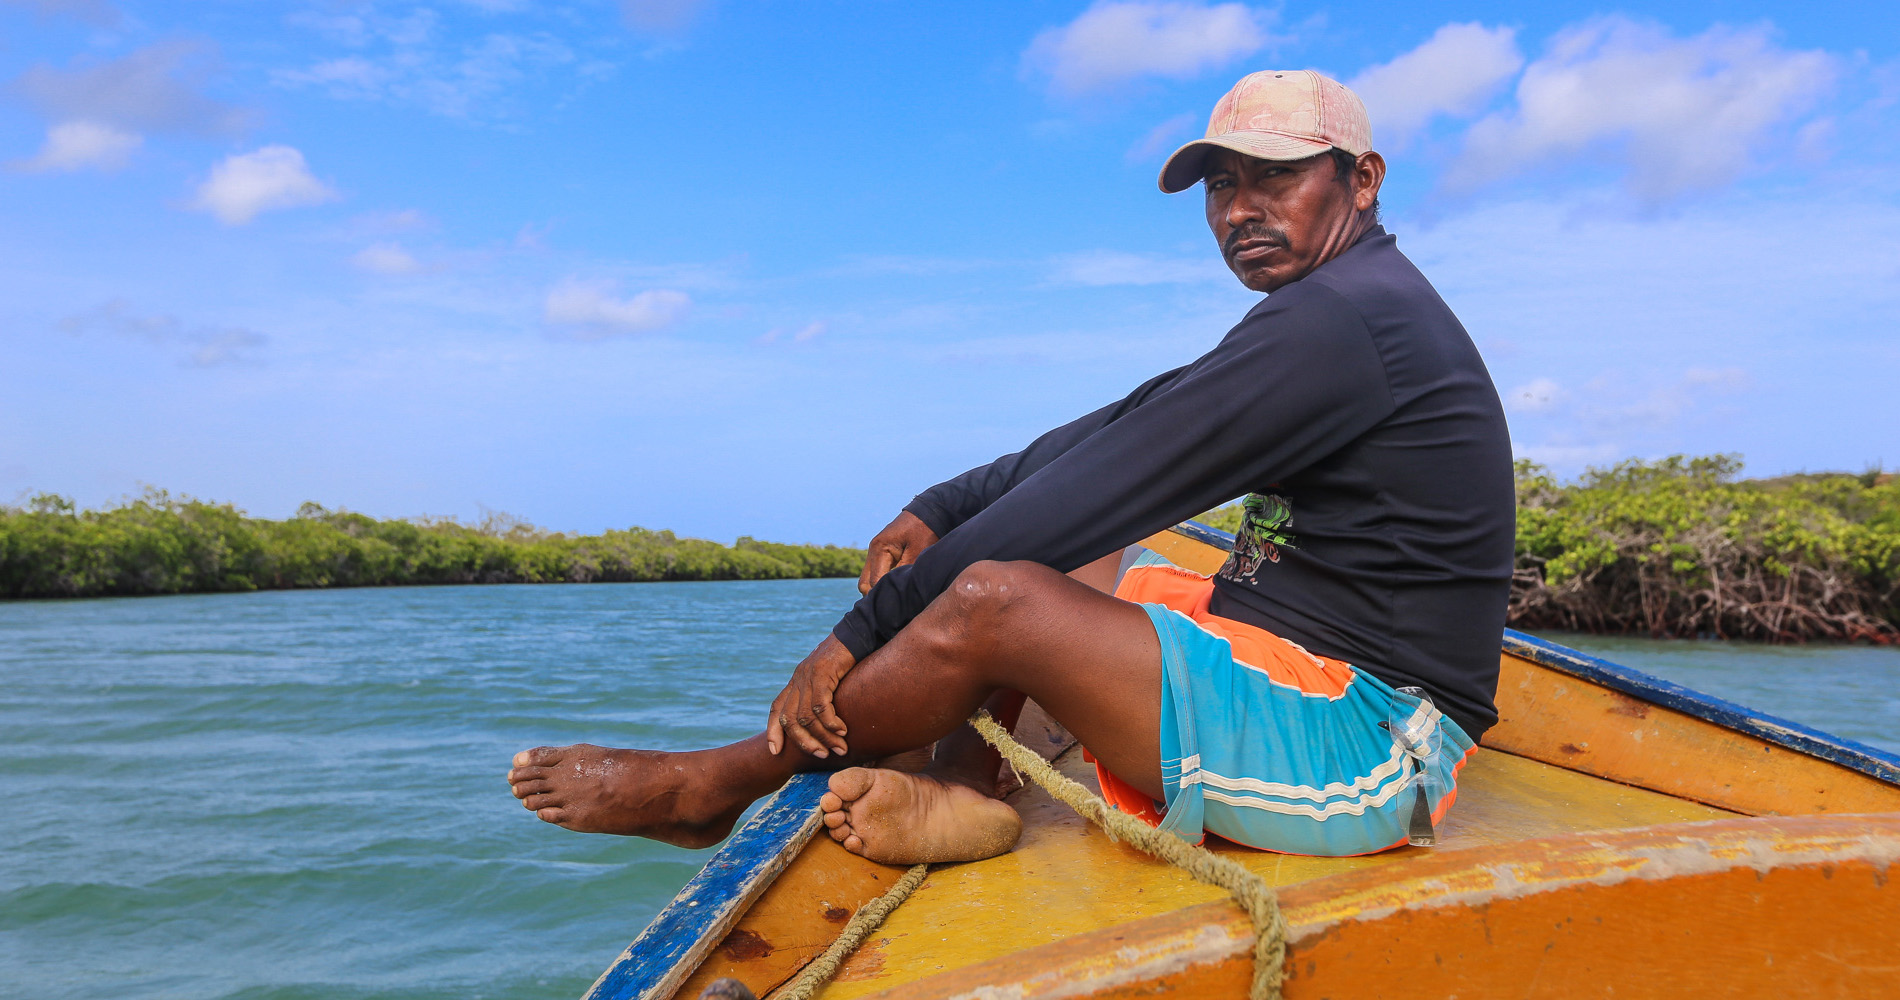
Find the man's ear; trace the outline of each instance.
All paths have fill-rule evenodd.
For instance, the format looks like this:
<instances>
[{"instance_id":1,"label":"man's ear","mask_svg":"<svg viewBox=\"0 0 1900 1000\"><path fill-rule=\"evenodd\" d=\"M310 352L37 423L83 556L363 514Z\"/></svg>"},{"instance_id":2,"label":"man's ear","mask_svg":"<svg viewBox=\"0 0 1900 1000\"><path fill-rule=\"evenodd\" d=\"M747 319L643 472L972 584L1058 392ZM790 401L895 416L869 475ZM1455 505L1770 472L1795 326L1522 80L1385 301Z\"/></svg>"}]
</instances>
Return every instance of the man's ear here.
<instances>
[{"instance_id":1,"label":"man's ear","mask_svg":"<svg viewBox=\"0 0 1900 1000\"><path fill-rule=\"evenodd\" d=\"M1381 154L1375 151L1367 151L1356 158L1354 167L1355 181L1355 210L1361 212L1369 210L1376 204L1386 171L1386 164Z\"/></svg>"}]
</instances>

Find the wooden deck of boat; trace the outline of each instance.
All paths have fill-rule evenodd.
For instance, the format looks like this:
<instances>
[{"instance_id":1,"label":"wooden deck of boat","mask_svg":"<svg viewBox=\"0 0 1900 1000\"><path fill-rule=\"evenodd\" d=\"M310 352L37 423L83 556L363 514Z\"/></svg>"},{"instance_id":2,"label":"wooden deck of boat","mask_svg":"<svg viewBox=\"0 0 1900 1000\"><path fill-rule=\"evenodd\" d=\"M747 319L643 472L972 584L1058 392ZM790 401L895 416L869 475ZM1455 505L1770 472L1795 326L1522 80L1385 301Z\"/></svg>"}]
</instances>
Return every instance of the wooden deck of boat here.
<instances>
[{"instance_id":1,"label":"wooden deck of boat","mask_svg":"<svg viewBox=\"0 0 1900 1000\"><path fill-rule=\"evenodd\" d=\"M1224 892L1195 882L1179 870L1111 842L1065 806L1032 787L1011 799L1025 818L1025 835L1015 851L992 860L938 869L843 968L821 997L850 1000L947 970L995 958L1088 932L1225 898ZM1572 832L1731 817L1731 812L1611 782L1496 751L1479 750L1463 770L1460 797L1441 828L1441 847L1401 849L1361 858L1316 858L1282 855L1210 844L1278 886L1407 860L1435 851L1502 843ZM788 921L771 918L814 904L798 869L824 869L835 877L843 867L873 867L827 842L815 842L766 895L730 939L741 943L718 951L678 995L688 997L719 975L741 977L776 954ZM1073 747L1057 759L1063 772L1095 789L1094 770ZM857 900L822 900L855 908ZM829 942L809 942L813 953Z\"/></svg>"}]
</instances>

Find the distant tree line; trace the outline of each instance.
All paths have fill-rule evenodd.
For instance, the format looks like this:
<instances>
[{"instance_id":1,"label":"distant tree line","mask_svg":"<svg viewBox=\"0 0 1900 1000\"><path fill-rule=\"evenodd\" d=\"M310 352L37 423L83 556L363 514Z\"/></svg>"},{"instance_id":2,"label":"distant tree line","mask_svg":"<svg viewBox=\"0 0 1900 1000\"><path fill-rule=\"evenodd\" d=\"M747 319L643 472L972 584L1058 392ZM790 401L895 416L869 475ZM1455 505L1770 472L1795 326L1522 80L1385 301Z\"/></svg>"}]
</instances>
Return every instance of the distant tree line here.
<instances>
[{"instance_id":1,"label":"distant tree line","mask_svg":"<svg viewBox=\"0 0 1900 1000\"><path fill-rule=\"evenodd\" d=\"M1674 457L1658 461L1630 461L1562 483L1532 462L1517 466L1517 543L1508 619L1512 627L1675 637L1707 636L1777 642L1824 640L1900 643L1900 481L1886 473L1800 475L1760 480L1740 480L1738 456ZM22 507L0 507L0 599L411 584L769 579L857 576L864 551L834 546L781 545L742 537L731 546L639 528L582 536L547 532L502 514L472 526L449 519L387 520L306 504L293 519L277 521L247 517L236 508L152 492L114 508L81 512L61 496L39 495ZM1238 529L1242 508L1231 504L1202 518L1229 531Z\"/></svg>"},{"instance_id":2,"label":"distant tree line","mask_svg":"<svg viewBox=\"0 0 1900 1000\"><path fill-rule=\"evenodd\" d=\"M81 511L67 498L42 493L22 507L0 507L0 599L247 591L273 589L425 584L750 580L858 576L864 562L864 551L836 546L785 545L741 537L731 546L636 527L587 536L547 532L506 515L491 515L475 526L448 519L384 520L307 503L288 521L252 518L228 504L209 503L154 490L110 509Z\"/></svg>"},{"instance_id":3,"label":"distant tree line","mask_svg":"<svg viewBox=\"0 0 1900 1000\"><path fill-rule=\"evenodd\" d=\"M1559 482L1543 467L1525 461L1517 465L1517 542L1508 618L1511 627L1667 637L1712 637L1777 642L1826 640L1900 643L1900 484L1891 473L1823 473L1754 480L1739 480L1739 455L1630 460L1610 468L1590 470L1574 482ZM1211 512L1203 519L1226 530L1238 530L1242 511L1237 503Z\"/></svg>"}]
</instances>

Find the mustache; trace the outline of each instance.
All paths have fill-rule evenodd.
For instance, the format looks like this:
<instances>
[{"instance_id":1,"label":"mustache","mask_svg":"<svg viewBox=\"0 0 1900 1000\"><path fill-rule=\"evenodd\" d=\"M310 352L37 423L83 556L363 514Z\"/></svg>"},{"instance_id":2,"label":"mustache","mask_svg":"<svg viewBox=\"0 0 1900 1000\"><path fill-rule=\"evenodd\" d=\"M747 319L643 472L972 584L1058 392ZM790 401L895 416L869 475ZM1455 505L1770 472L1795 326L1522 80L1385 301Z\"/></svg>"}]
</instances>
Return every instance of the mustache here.
<instances>
[{"instance_id":1,"label":"mustache","mask_svg":"<svg viewBox=\"0 0 1900 1000\"><path fill-rule=\"evenodd\" d=\"M1290 248L1290 242L1287 234L1284 230L1267 226L1262 223L1250 223L1232 231L1221 245L1223 256L1231 258L1236 251L1239 244L1243 242L1267 242L1283 248Z\"/></svg>"}]
</instances>

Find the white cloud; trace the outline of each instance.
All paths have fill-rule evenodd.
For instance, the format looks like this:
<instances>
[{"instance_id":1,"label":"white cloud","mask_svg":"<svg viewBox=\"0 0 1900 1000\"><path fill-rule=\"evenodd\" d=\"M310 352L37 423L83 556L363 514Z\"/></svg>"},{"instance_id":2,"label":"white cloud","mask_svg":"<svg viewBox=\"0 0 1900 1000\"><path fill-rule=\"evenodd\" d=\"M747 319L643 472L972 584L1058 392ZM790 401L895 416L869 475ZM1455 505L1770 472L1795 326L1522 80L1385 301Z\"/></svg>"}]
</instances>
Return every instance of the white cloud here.
<instances>
[{"instance_id":1,"label":"white cloud","mask_svg":"<svg viewBox=\"0 0 1900 1000\"><path fill-rule=\"evenodd\" d=\"M144 47L114 61L78 63L64 70L42 64L28 69L12 86L30 103L53 120L95 122L131 132L228 133L242 129L249 122L249 113L203 96L199 91L217 64L217 49L205 43L172 40Z\"/></svg>"},{"instance_id":2,"label":"white cloud","mask_svg":"<svg viewBox=\"0 0 1900 1000\"><path fill-rule=\"evenodd\" d=\"M639 30L657 33L677 33L690 26L704 4L702 0L622 0L621 6L624 16L629 24Z\"/></svg>"},{"instance_id":3,"label":"white cloud","mask_svg":"<svg viewBox=\"0 0 1900 1000\"><path fill-rule=\"evenodd\" d=\"M1262 49L1274 39L1266 28L1271 16L1238 3L1208 5L1190 2L1128 2L1124 0L1098 0L1071 23L1039 32L1024 55L1024 66L1046 74L1056 92L1071 96L1106 89L1144 76L1186 80Z\"/></svg>"},{"instance_id":4,"label":"white cloud","mask_svg":"<svg viewBox=\"0 0 1900 1000\"><path fill-rule=\"evenodd\" d=\"M88 168L109 172L123 169L129 158L143 143L142 136L88 120L57 124L50 128L39 152L31 158L12 163L15 169L33 172L70 172Z\"/></svg>"},{"instance_id":5,"label":"white cloud","mask_svg":"<svg viewBox=\"0 0 1900 1000\"><path fill-rule=\"evenodd\" d=\"M414 232L432 228L436 224L427 214L418 209L408 209L367 212L353 217L348 221L347 230L351 236L369 238L384 237L395 234Z\"/></svg>"},{"instance_id":6,"label":"white cloud","mask_svg":"<svg viewBox=\"0 0 1900 1000\"><path fill-rule=\"evenodd\" d=\"M246 154L234 155L214 166L210 176L199 188L192 207L210 212L227 225L245 225L263 211L320 204L340 197L336 191L310 173L302 153L288 145L270 145Z\"/></svg>"},{"instance_id":7,"label":"white cloud","mask_svg":"<svg viewBox=\"0 0 1900 1000\"><path fill-rule=\"evenodd\" d=\"M784 339L793 344L808 344L828 331L828 324L822 320L814 321L794 330L782 326L773 328L757 338L755 342L761 344L772 344Z\"/></svg>"},{"instance_id":8,"label":"white cloud","mask_svg":"<svg viewBox=\"0 0 1900 1000\"><path fill-rule=\"evenodd\" d=\"M502 118L517 110L506 101L511 90L532 77L556 67L577 64L574 50L548 31L522 33L487 32L465 42L451 43L438 28L439 15L424 8L398 19L369 12L366 16L297 18L295 22L360 51L315 62L306 68L275 70L271 79L280 86L318 88L339 99L378 100L420 107L449 117L473 119ZM583 76L600 71L592 60L576 69Z\"/></svg>"},{"instance_id":9,"label":"white cloud","mask_svg":"<svg viewBox=\"0 0 1900 1000\"><path fill-rule=\"evenodd\" d=\"M363 97L376 96L393 75L391 71L360 56L349 56L319 62L304 70L282 70L275 74L280 82L325 86L341 96Z\"/></svg>"},{"instance_id":10,"label":"white cloud","mask_svg":"<svg viewBox=\"0 0 1900 1000\"><path fill-rule=\"evenodd\" d=\"M1540 377L1510 390L1504 396L1503 403L1508 412L1543 413L1554 409L1565 400L1567 393L1556 381L1546 377Z\"/></svg>"},{"instance_id":11,"label":"white cloud","mask_svg":"<svg viewBox=\"0 0 1900 1000\"><path fill-rule=\"evenodd\" d=\"M1157 125L1127 151L1124 158L1129 163L1140 163L1158 159L1162 152L1168 151L1181 139L1192 133L1192 129L1202 120L1200 114L1189 112L1175 116Z\"/></svg>"},{"instance_id":12,"label":"white cloud","mask_svg":"<svg viewBox=\"0 0 1900 1000\"><path fill-rule=\"evenodd\" d=\"M351 263L360 269L374 273L388 275L404 275L417 273L423 269L421 263L409 252L398 244L390 243L376 243L359 251L351 257Z\"/></svg>"},{"instance_id":13,"label":"white cloud","mask_svg":"<svg viewBox=\"0 0 1900 1000\"><path fill-rule=\"evenodd\" d=\"M1550 467L1560 475L1574 474L1586 467L1607 465L1627 455L1616 444L1523 444L1513 441L1514 458L1526 460Z\"/></svg>"},{"instance_id":14,"label":"white cloud","mask_svg":"<svg viewBox=\"0 0 1900 1000\"><path fill-rule=\"evenodd\" d=\"M1622 375L1602 375L1585 387L1587 405L1581 407L1581 418L1609 432L1630 433L1639 429L1649 431L1672 428L1696 411L1705 407L1714 396L1731 395L1749 387L1751 380L1746 370L1738 367L1710 368L1690 367L1674 383L1654 384L1645 391L1638 391L1632 380Z\"/></svg>"},{"instance_id":15,"label":"white cloud","mask_svg":"<svg viewBox=\"0 0 1900 1000\"><path fill-rule=\"evenodd\" d=\"M1476 22L1443 25L1422 45L1390 61L1362 72L1348 84L1366 104L1376 136L1389 136L1399 146L1440 115L1467 116L1476 113L1524 63L1511 28L1488 29Z\"/></svg>"},{"instance_id":16,"label":"white cloud","mask_svg":"<svg viewBox=\"0 0 1900 1000\"><path fill-rule=\"evenodd\" d=\"M262 334L244 328L228 328L208 332L193 346L189 348L187 356L190 363L199 367L211 367L227 364L255 362L252 352L265 346L269 340Z\"/></svg>"},{"instance_id":17,"label":"white cloud","mask_svg":"<svg viewBox=\"0 0 1900 1000\"><path fill-rule=\"evenodd\" d=\"M1591 157L1608 157L1625 171L1625 187L1641 201L1655 204L1691 191L1722 186L1743 171L1762 148L1793 145L1794 120L1833 88L1838 70L1836 59L1822 51L1789 51L1774 44L1766 27L1738 30L1717 26L1691 38L1676 38L1660 27L1608 16L1558 33L1546 54L1527 68L1517 85L1515 108L1480 120L1468 132L1462 152L1446 178L1448 187L1465 190L1549 164Z\"/></svg>"},{"instance_id":18,"label":"white cloud","mask_svg":"<svg viewBox=\"0 0 1900 1000\"><path fill-rule=\"evenodd\" d=\"M547 249L547 239L553 228L552 222L538 224L533 222L523 224L514 237L513 244L516 248L531 251L543 251Z\"/></svg>"},{"instance_id":19,"label":"white cloud","mask_svg":"<svg viewBox=\"0 0 1900 1000\"><path fill-rule=\"evenodd\" d=\"M76 335L101 332L128 339L142 341L171 353L183 363L197 367L256 363L255 353L268 344L269 338L261 333L241 327L188 327L173 315L144 315L133 312L124 300L114 299L94 309L65 318L58 325L63 332Z\"/></svg>"},{"instance_id":20,"label":"white cloud","mask_svg":"<svg viewBox=\"0 0 1900 1000\"><path fill-rule=\"evenodd\" d=\"M1052 260L1052 276L1056 281L1087 286L1137 286L1215 282L1232 279L1232 274L1221 262L1217 250L1210 245L1206 258L1174 258L1157 255L1100 250L1058 256Z\"/></svg>"},{"instance_id":21,"label":"white cloud","mask_svg":"<svg viewBox=\"0 0 1900 1000\"><path fill-rule=\"evenodd\" d=\"M615 334L638 334L656 331L676 323L690 307L692 301L685 293L664 289L647 290L628 298L620 298L612 282L568 278L549 292L544 305L544 318L549 324L571 328L588 340Z\"/></svg>"},{"instance_id":22,"label":"white cloud","mask_svg":"<svg viewBox=\"0 0 1900 1000\"><path fill-rule=\"evenodd\" d=\"M1690 387L1731 392L1744 390L1750 387L1752 380L1744 368L1730 366L1718 368L1691 367L1685 374L1683 381L1685 386Z\"/></svg>"},{"instance_id":23,"label":"white cloud","mask_svg":"<svg viewBox=\"0 0 1900 1000\"><path fill-rule=\"evenodd\" d=\"M1900 339L1892 335L1892 317L1900 314L1900 212L1886 184L1856 186L1835 176L1805 188L1782 185L1763 191L1744 186L1659 213L1605 209L1616 193L1599 191L1553 199L1492 197L1427 229L1393 218L1400 243L1481 344L1508 337L1514 351L1486 350L1486 364L1510 405L1513 436L1521 445L1584 450L1520 452L1574 472L1584 464L1637 455L1742 451L1755 469L1852 468L1892 452L1892 373L1900 363ZM1508 397L1543 376L1558 382L1564 394L1549 409L1532 412ZM1763 237L1763 219L1801 219L1798 252L1784 239Z\"/></svg>"},{"instance_id":24,"label":"white cloud","mask_svg":"<svg viewBox=\"0 0 1900 1000\"><path fill-rule=\"evenodd\" d=\"M119 12L103 0L0 0L10 5L31 8L42 17L66 15L103 27L117 26L121 19Z\"/></svg>"}]
</instances>

